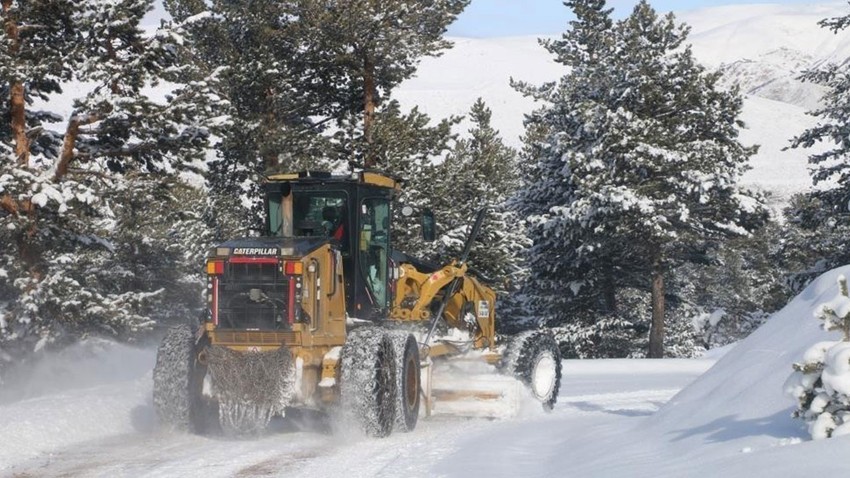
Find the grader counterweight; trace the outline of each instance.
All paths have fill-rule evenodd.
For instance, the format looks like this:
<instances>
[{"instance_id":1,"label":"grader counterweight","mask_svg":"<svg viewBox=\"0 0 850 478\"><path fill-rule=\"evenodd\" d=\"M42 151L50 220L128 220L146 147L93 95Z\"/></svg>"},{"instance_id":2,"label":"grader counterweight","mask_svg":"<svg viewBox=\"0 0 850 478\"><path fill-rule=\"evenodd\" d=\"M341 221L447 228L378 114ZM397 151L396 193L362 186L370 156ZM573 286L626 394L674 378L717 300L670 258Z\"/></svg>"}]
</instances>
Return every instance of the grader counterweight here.
<instances>
[{"instance_id":1,"label":"grader counterweight","mask_svg":"<svg viewBox=\"0 0 850 478\"><path fill-rule=\"evenodd\" d=\"M175 428L202 431L204 419L217 409L219 423L227 432L248 433L262 430L274 415L284 415L288 409L341 410L372 436L386 436L393 430L414 430L424 401L424 415L450 408L449 401L465 400L475 402L501 399L510 395L505 384L523 382L546 408L556 401L560 378L560 353L552 336L542 331L528 332L501 344L495 330L496 294L469 273L467 258L486 212L479 212L462 256L442 267L431 266L393 249L393 202L401 188L397 180L375 172L366 171L342 176L314 172L270 175L264 181L266 220L264 236L231 240L211 249L207 263L209 308L203 322L171 329L160 347L154 372L154 402L161 421ZM473 361L477 367L456 383L468 384L474 376L490 377L484 390L463 390L463 385L442 386L441 373ZM433 237L433 215L422 211L423 236Z\"/></svg>"}]
</instances>

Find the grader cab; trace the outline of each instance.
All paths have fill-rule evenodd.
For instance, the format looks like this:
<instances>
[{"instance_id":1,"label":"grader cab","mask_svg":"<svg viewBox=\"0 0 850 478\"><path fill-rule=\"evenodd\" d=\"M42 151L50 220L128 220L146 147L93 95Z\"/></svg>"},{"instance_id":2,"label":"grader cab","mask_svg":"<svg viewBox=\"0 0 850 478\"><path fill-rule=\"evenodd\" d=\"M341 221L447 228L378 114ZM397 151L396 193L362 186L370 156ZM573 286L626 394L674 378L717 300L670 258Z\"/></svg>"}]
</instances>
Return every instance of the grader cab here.
<instances>
[{"instance_id":1,"label":"grader cab","mask_svg":"<svg viewBox=\"0 0 850 478\"><path fill-rule=\"evenodd\" d=\"M426 264L393 249L395 198L401 187L399 181L378 173L366 171L340 176L316 172L270 175L264 183L266 218L265 235L229 240L210 251L206 265L209 307L203 323L172 328L159 347L154 375L154 402L161 422L174 428L201 431L205 421L216 409L219 423L227 432L248 433L262 430L273 416L286 414L288 409L339 410L372 436L386 436L393 430L409 431L416 427L422 401L425 415L450 407L449 402L484 403L506 399L512 384L523 382L544 406L550 409L556 401L560 378L560 354L551 334L532 330L500 344L495 331L496 293L470 275L466 260L484 218L484 209L477 217L462 257L440 267ZM420 211L420 222L426 240L434 237L434 217L427 211ZM482 389L469 388L473 376L490 378ZM472 372L458 365L471 362L478 364ZM440 381L444 371L453 371L455 377Z\"/></svg>"}]
</instances>

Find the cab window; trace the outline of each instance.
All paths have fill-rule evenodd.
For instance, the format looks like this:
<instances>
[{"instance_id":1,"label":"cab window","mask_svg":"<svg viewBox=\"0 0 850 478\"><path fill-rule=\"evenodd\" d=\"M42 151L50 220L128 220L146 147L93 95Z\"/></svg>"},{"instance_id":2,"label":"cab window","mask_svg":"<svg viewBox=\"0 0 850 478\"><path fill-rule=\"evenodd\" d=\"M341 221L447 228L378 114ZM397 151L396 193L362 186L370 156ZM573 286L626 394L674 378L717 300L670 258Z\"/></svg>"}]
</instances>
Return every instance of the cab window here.
<instances>
[{"instance_id":1,"label":"cab window","mask_svg":"<svg viewBox=\"0 0 850 478\"><path fill-rule=\"evenodd\" d=\"M360 216L358 223L360 224L359 237L359 248L361 271L366 280L367 286L373 297L375 305L382 308L387 307L389 298L387 289L388 271L389 236L390 213L388 200L381 198L370 198L363 201L358 212Z\"/></svg>"},{"instance_id":2,"label":"cab window","mask_svg":"<svg viewBox=\"0 0 850 478\"><path fill-rule=\"evenodd\" d=\"M345 235L346 219L347 215L346 206L346 193L341 191L298 191L293 193L293 232L295 237L319 236L338 237Z\"/></svg>"}]
</instances>

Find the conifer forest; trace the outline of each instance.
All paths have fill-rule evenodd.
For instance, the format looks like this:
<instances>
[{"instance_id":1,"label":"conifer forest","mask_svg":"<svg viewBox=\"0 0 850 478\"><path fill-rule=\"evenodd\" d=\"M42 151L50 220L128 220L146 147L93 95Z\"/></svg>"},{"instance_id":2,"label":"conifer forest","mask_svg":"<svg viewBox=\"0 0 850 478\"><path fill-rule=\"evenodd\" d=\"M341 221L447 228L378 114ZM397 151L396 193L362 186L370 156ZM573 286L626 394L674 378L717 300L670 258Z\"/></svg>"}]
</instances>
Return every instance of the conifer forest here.
<instances>
[{"instance_id":1,"label":"conifer forest","mask_svg":"<svg viewBox=\"0 0 850 478\"><path fill-rule=\"evenodd\" d=\"M454 46L444 33L471 0L0 0L0 373L13 364L86 337L105 337L127 343L149 343L170 326L196 320L206 305L204 263L209 248L264 225L259 182L272 172L378 170L405 181L393 211L407 205L436 213L437 241L422 241L416 222L395 213L395 247L422 260L445 263L460 253L478 208L491 208L469 262L498 293L497 322L503 332L551 328L565 358L691 357L746 337L824 271L850 262L850 105L848 65L827 63L803 73L802 80L825 88L822 106L811 112L818 124L787 139L787 149L831 145L809 156L813 187L779 209L769 207L769 194L739 182L759 146L741 141L743 92L697 61L689 44L690 27L671 14L661 14L643 0L621 19L604 0L566 0L575 17L560 35L539 42L561 69L561 78L543 85L512 79L513 94L535 100L535 109L524 117L525 132L517 149L493 126L491 106L481 100L464 106L465 116L432 117L418 108L404 107L394 95L399 85L415 76L423 59L442 55ZM171 17L152 30L140 23L158 2ZM823 19L823 28L841 31L850 23L849 16ZM65 115L54 107L57 96L73 97L73 112Z\"/></svg>"}]
</instances>

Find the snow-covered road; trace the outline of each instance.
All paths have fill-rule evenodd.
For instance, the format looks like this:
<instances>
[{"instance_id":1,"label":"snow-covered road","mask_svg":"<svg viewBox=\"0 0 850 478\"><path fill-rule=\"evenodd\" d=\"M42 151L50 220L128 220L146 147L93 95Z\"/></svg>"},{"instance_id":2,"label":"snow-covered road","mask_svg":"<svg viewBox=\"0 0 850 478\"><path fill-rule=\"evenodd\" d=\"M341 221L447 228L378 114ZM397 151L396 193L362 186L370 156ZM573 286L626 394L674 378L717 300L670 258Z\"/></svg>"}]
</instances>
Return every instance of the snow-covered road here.
<instances>
[{"instance_id":1,"label":"snow-covered road","mask_svg":"<svg viewBox=\"0 0 850 478\"><path fill-rule=\"evenodd\" d=\"M332 477L531 476L552 476L552 471L541 458L559 456L558 446L584 447L590 455L603 453L608 439L637 426L678 391L713 364L713 360L670 360L656 361L612 360L604 361L565 361L561 396L553 413L546 414L532 406L510 420L463 419L444 417L422 420L414 433L393 435L385 439L369 439L339 430L330 432L322 421L302 420L275 423L274 431L261 439L245 440L166 433L157 429L150 398L150 373L128 380L49 394L0 406L0 442L8 444L0 454L0 473L4 476L163 476L241 477L260 476Z\"/></svg>"}]
</instances>

